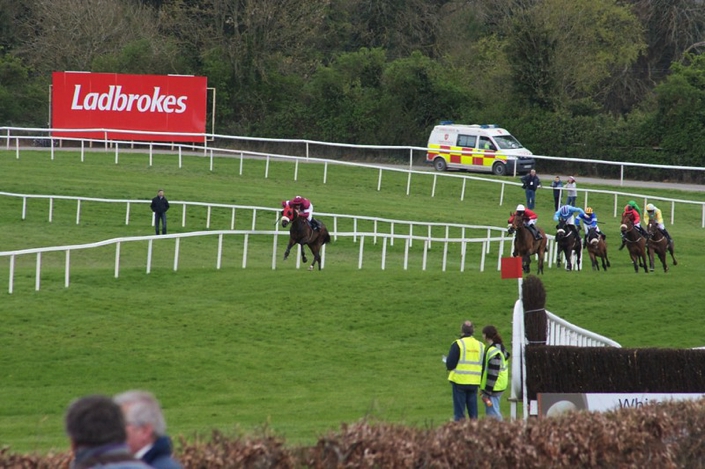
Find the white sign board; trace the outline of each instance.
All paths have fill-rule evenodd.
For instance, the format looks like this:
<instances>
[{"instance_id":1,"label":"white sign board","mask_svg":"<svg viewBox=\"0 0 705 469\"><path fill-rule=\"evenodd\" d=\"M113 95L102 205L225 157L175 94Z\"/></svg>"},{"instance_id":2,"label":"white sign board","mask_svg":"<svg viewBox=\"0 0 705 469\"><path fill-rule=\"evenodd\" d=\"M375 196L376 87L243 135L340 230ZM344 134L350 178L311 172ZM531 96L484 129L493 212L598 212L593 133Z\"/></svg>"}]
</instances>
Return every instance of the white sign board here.
<instances>
[{"instance_id":1,"label":"white sign board","mask_svg":"<svg viewBox=\"0 0 705 469\"><path fill-rule=\"evenodd\" d=\"M541 393L537 394L538 402L538 415L542 417L549 417L576 410L605 411L627 408L637 408L645 405L674 400L697 400L705 397L705 393Z\"/></svg>"}]
</instances>

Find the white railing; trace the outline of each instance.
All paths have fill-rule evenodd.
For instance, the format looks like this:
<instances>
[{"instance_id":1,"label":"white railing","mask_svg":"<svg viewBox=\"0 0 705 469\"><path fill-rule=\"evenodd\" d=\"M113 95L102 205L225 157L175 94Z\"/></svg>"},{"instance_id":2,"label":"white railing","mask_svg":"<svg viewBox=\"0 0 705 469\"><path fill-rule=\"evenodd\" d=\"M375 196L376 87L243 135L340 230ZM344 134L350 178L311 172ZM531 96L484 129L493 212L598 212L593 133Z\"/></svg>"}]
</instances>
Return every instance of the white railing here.
<instances>
[{"instance_id":1,"label":"white railing","mask_svg":"<svg viewBox=\"0 0 705 469\"><path fill-rule=\"evenodd\" d=\"M55 157L56 142L80 142L81 161L85 160L87 142L91 149L94 144L104 145L106 151L114 151L115 163L119 163L120 150L131 151L136 145L142 148L146 146L148 151L149 167L153 164L154 147L164 150L175 150L178 154L178 167L182 168L182 161L185 150L189 154L194 151L208 157L210 172L215 170L215 157L235 157L240 159L240 172L242 176L245 157L266 159L264 177L269 178L269 163L272 158L280 160L291 160L294 164L293 179L297 181L300 161L314 161L324 164L323 184L327 183L329 164L371 168L379 172L377 190L381 190L384 171L399 171L407 174L406 194L410 195L412 175L434 178L430 196L434 198L438 177L462 178L462 186L459 196L464 201L467 180L474 180L500 185L499 206L503 205L506 185L519 186L517 182L461 174L421 171L413 169L413 151L421 151L425 153L426 148L342 144L295 139L270 139L209 134L207 137L233 141L239 140L296 144L306 144L305 156L265 153L210 147L203 145L188 145L156 142L144 143L129 141L56 138L48 138L51 129L0 127L0 131L5 131L6 148L10 150L13 141L16 158L20 158L21 141L30 143L38 138L50 140L49 149L52 161ZM309 145L318 145L333 147L409 151L409 166L377 165L309 157ZM588 206L589 193L609 194L613 196L613 217L618 217L625 202L619 203L619 198L656 202L656 201L670 203L670 224L675 224L675 203L701 206L701 227L705 228L705 202L660 197L644 194L629 192L600 190L580 188L576 189L583 194L584 207ZM695 171L705 171L703 167L694 167L642 164L584 159L570 159L576 162L620 166L622 177L625 167L643 167L663 169ZM120 130L104 129L59 129L63 131L83 131L120 132ZM534 155L536 159L561 160L557 157ZM34 135L13 135L11 131L20 132L32 132ZM549 186L541 189L552 190Z\"/></svg>"},{"instance_id":2,"label":"white railing","mask_svg":"<svg viewBox=\"0 0 705 469\"><path fill-rule=\"evenodd\" d=\"M36 255L35 268L35 291L40 290L43 254L53 252L65 252L64 268L64 287L68 288L70 283L71 252L115 245L114 277L118 279L120 270L121 248L122 244L147 241L148 245L145 264L147 275L152 271L153 246L155 241L175 240L173 270L177 272L180 262L180 239L196 237L210 237L217 236L217 254L214 260L214 267L219 270L223 261L223 236L243 236L242 269L248 266L248 242L250 237L260 235L273 237L272 247L271 268L276 270L280 235L288 242L288 232L244 230L222 230L218 231L194 232L173 234L116 238L88 244L35 248L0 252L0 258L9 258L9 277L8 293L14 293L16 260L19 256ZM404 242L402 264L404 270L408 270L409 266L411 244L413 240L423 243L421 270L427 270L431 243L443 244L442 253L441 270L446 271L448 267L448 253L450 244L459 244L461 253L459 270L464 273L468 257L467 244L480 244L479 271L484 272L491 243L499 243L497 258L497 269L501 266L505 242L511 242L512 238L498 237L474 238L445 238L383 233L339 232L333 233L338 237L355 238L359 239L359 250L356 268L362 269L365 261L365 239L382 237L382 247L380 268L385 271L389 255L387 248L395 238ZM300 245L296 254L296 269L301 267ZM321 266L325 267L325 244L321 254Z\"/></svg>"},{"instance_id":3,"label":"white railing","mask_svg":"<svg viewBox=\"0 0 705 469\"><path fill-rule=\"evenodd\" d=\"M525 348L528 343L525 332L524 321L525 314L531 314L532 311L524 312L523 302L520 298L515 303L512 322L512 352L511 395L509 399L511 404L511 417L516 420L517 414L517 404L521 398L523 402L523 418L527 419L536 403L528 401L526 386ZM547 336L546 345L554 345L588 347L622 347L619 343L606 337L575 325L546 310L547 318Z\"/></svg>"},{"instance_id":4,"label":"white railing","mask_svg":"<svg viewBox=\"0 0 705 469\"><path fill-rule=\"evenodd\" d=\"M370 233L366 231L359 231L358 226L365 222L372 224L373 243L377 244L377 236L386 233L393 235L404 229L408 229L408 237L414 238L415 233L426 231L426 238L432 238L432 229L443 229L447 239L451 229L461 230L460 238L465 238L468 231L481 231L486 233L486 237L501 236L506 232L506 228L484 225L472 225L457 223L422 222L356 215L336 214L317 212L316 217L333 218L331 234L336 241L341 222L347 220L348 225L352 222L353 239L356 243L359 233ZM33 199L47 200L49 205L48 212L48 222L53 222L55 211L55 200L70 201L76 203L75 219L77 224L81 223L83 204L87 202L115 204L125 204L125 225L130 225L133 205L144 205L144 214L139 216L143 221L148 216L152 227L154 223L154 218L149 208L150 200L111 199L87 197L12 193L0 191L0 197L22 198L22 220L26 220L28 215L28 200ZM175 208L181 207L181 227L186 228L186 216L188 207L206 208L205 229L211 228L214 209L225 209L231 212L229 230L235 230L237 213L252 212L250 230L257 230L258 214L265 213L272 217L265 223L267 230L272 228L271 222L276 221L281 209L268 207L187 201L171 201L170 205ZM394 235L389 243L393 246ZM276 224L277 232L280 227ZM385 226L388 230L384 231Z\"/></svg>"}]
</instances>

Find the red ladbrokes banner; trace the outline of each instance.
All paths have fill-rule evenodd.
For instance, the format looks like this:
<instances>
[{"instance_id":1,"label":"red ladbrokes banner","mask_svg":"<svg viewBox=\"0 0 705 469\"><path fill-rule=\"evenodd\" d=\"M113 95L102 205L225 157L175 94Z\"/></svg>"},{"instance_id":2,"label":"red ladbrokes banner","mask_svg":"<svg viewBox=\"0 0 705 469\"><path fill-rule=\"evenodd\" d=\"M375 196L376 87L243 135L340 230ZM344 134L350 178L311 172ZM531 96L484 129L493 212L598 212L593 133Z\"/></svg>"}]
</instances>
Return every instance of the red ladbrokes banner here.
<instances>
[{"instance_id":1,"label":"red ladbrokes banner","mask_svg":"<svg viewBox=\"0 0 705 469\"><path fill-rule=\"evenodd\" d=\"M106 73L54 72L52 96L52 129L115 129L132 132L108 132L107 138L113 140L204 142L206 115L206 77L184 76L136 75ZM53 136L65 137L104 139L106 135L104 131L53 131ZM189 133L193 135L164 135L133 132L135 131Z\"/></svg>"}]
</instances>

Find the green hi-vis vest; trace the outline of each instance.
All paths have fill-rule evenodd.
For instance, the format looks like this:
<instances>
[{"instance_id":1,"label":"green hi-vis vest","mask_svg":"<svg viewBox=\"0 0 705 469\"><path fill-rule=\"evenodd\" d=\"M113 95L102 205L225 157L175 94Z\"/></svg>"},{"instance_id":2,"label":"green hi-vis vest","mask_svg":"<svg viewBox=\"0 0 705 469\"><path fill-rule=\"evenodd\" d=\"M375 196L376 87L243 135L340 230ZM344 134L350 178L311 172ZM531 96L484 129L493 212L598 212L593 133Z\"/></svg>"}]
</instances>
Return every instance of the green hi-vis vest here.
<instances>
[{"instance_id":1,"label":"green hi-vis vest","mask_svg":"<svg viewBox=\"0 0 705 469\"><path fill-rule=\"evenodd\" d=\"M501 360L500 371L497 380L493 389L494 392L498 392L506 390L508 386L508 366L506 358L504 354L497 346L491 345L486 354L481 384L481 389L485 389L487 378L487 371L490 359L499 354Z\"/></svg>"},{"instance_id":2,"label":"green hi-vis vest","mask_svg":"<svg viewBox=\"0 0 705 469\"><path fill-rule=\"evenodd\" d=\"M458 363L455 369L450 372L448 377L449 381L463 385L479 385L481 381L482 367L482 358L484 354L484 345L473 337L464 337L456 341L460 350L460 355Z\"/></svg>"}]
</instances>

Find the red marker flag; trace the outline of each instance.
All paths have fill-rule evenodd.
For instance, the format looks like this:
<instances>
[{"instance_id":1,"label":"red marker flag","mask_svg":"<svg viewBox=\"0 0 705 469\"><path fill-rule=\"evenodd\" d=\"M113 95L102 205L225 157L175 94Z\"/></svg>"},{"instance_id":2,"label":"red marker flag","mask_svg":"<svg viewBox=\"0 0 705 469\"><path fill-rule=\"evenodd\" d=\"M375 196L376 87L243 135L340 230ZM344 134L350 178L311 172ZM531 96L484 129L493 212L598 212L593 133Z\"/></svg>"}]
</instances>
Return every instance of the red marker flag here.
<instances>
[{"instance_id":1,"label":"red marker flag","mask_svg":"<svg viewBox=\"0 0 705 469\"><path fill-rule=\"evenodd\" d=\"M522 257L502 257L501 260L501 279L517 279L523 277L522 262Z\"/></svg>"}]
</instances>

